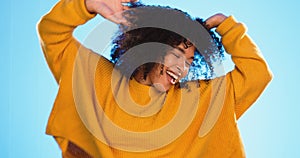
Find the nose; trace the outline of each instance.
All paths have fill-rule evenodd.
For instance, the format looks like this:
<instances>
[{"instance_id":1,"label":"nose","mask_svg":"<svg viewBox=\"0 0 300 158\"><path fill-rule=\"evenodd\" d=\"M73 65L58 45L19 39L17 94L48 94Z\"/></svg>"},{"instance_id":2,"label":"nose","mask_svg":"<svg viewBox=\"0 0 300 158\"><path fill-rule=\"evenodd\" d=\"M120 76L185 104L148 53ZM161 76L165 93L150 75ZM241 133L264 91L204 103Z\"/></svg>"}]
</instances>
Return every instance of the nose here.
<instances>
[{"instance_id":1,"label":"nose","mask_svg":"<svg viewBox=\"0 0 300 158\"><path fill-rule=\"evenodd\" d=\"M188 66L187 61L185 57L186 56L180 56L182 57L178 58L177 63L177 69L179 69L181 73L187 72L189 69L189 64Z\"/></svg>"},{"instance_id":2,"label":"nose","mask_svg":"<svg viewBox=\"0 0 300 158\"><path fill-rule=\"evenodd\" d=\"M176 67L178 72L179 77L183 76L182 75L182 71L183 72L181 68L179 68L181 67L177 65Z\"/></svg>"},{"instance_id":3,"label":"nose","mask_svg":"<svg viewBox=\"0 0 300 158\"><path fill-rule=\"evenodd\" d=\"M186 64L186 62L185 57L181 57L183 58L178 59L176 67L176 70L178 74L180 77L181 78L185 77L187 74L189 70L189 65Z\"/></svg>"},{"instance_id":4,"label":"nose","mask_svg":"<svg viewBox=\"0 0 300 158\"><path fill-rule=\"evenodd\" d=\"M177 58L177 66L182 70L183 70L185 62L185 57L182 55L181 54L179 58Z\"/></svg>"}]
</instances>

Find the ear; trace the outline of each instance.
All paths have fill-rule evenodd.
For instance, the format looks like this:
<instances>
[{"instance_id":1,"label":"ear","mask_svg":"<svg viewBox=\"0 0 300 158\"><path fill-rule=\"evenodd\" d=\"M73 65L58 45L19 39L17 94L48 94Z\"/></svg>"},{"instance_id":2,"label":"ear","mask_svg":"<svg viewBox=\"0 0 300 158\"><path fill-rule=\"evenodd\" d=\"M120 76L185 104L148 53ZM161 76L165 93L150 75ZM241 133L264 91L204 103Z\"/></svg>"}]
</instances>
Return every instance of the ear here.
<instances>
[{"instance_id":1,"label":"ear","mask_svg":"<svg viewBox=\"0 0 300 158\"><path fill-rule=\"evenodd\" d=\"M186 49L192 46L193 46L192 42L188 41L190 40L184 39L183 43L184 47L184 49Z\"/></svg>"}]
</instances>

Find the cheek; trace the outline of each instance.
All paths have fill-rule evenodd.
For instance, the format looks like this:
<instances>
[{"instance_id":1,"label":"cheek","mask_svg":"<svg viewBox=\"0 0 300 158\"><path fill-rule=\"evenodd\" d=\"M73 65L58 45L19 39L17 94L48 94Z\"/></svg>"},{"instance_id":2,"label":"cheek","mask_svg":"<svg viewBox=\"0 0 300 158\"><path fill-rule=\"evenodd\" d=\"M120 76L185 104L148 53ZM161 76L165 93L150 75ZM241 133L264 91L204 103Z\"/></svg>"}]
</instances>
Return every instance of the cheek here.
<instances>
[{"instance_id":1,"label":"cheek","mask_svg":"<svg viewBox=\"0 0 300 158\"><path fill-rule=\"evenodd\" d=\"M166 57L165 55L164 61L164 65L168 67L175 65L176 65L176 59L174 59L173 55L167 55Z\"/></svg>"},{"instance_id":2,"label":"cheek","mask_svg":"<svg viewBox=\"0 0 300 158\"><path fill-rule=\"evenodd\" d=\"M158 65L156 66L150 71L148 75L152 82L158 82L164 73L164 72L165 67L163 66L162 68L161 65ZM162 69L163 71L161 71Z\"/></svg>"},{"instance_id":3,"label":"cheek","mask_svg":"<svg viewBox=\"0 0 300 158\"><path fill-rule=\"evenodd\" d=\"M187 75L189 70L185 70L184 73L183 73L181 78L187 77L185 76Z\"/></svg>"}]
</instances>

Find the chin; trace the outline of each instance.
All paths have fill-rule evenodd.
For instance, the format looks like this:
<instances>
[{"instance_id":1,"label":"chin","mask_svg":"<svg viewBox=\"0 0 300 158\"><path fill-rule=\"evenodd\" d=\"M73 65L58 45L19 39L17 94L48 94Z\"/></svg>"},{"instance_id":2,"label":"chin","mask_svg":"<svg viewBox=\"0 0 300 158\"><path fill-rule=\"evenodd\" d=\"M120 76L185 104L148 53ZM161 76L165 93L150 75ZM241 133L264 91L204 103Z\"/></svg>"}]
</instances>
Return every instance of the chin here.
<instances>
[{"instance_id":1,"label":"chin","mask_svg":"<svg viewBox=\"0 0 300 158\"><path fill-rule=\"evenodd\" d=\"M160 92L164 92L168 91L170 87L169 86L165 86L159 83L155 83L154 85L153 83L153 86L156 90Z\"/></svg>"}]
</instances>

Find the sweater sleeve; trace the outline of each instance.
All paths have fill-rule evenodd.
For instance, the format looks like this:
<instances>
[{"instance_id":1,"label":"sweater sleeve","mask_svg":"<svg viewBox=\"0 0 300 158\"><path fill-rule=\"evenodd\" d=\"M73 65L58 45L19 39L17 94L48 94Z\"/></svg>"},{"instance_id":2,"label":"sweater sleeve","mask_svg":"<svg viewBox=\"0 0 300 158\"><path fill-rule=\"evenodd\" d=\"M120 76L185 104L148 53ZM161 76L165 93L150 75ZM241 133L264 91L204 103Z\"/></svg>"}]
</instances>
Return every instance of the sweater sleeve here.
<instances>
[{"instance_id":1,"label":"sweater sleeve","mask_svg":"<svg viewBox=\"0 0 300 158\"><path fill-rule=\"evenodd\" d=\"M40 39L41 46L48 64L57 82L59 83L61 77L61 73L64 61L71 59L66 59L68 55L67 54L73 53L77 53L78 48L80 47L80 43L75 40L72 33L77 26L83 24L96 15L89 13L86 9L84 0L62 0L53 7L49 13L42 17L37 27ZM72 62L71 60L66 62Z\"/></svg>"},{"instance_id":2,"label":"sweater sleeve","mask_svg":"<svg viewBox=\"0 0 300 158\"><path fill-rule=\"evenodd\" d=\"M235 112L237 119L252 105L263 91L272 78L272 74L269 69L267 64L255 43L251 39L246 33L246 29L245 25L241 23L237 23L233 16L229 16L224 22L220 24L216 31L222 36L222 42L225 48L226 52L230 54L235 65L234 70L230 72L227 76L228 80L232 83L234 91L235 107Z\"/></svg>"}]
</instances>

